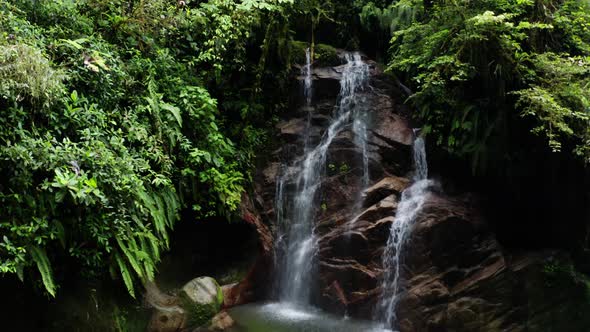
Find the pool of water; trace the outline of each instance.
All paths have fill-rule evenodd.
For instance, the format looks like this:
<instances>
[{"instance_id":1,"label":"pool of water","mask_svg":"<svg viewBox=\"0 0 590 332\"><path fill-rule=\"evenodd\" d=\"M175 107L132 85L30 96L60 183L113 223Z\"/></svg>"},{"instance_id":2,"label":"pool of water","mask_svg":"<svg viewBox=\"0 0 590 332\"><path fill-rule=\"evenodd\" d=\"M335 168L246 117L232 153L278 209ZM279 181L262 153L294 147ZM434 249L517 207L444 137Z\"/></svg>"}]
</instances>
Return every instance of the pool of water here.
<instances>
[{"instance_id":1,"label":"pool of water","mask_svg":"<svg viewBox=\"0 0 590 332\"><path fill-rule=\"evenodd\" d=\"M303 308L291 304L279 303L266 303L264 304L248 304L230 309L229 313L236 323L234 327L228 330L232 332L339 332L393 332L385 328L374 322L359 320L341 317L329 314L316 309L307 307Z\"/></svg>"}]
</instances>

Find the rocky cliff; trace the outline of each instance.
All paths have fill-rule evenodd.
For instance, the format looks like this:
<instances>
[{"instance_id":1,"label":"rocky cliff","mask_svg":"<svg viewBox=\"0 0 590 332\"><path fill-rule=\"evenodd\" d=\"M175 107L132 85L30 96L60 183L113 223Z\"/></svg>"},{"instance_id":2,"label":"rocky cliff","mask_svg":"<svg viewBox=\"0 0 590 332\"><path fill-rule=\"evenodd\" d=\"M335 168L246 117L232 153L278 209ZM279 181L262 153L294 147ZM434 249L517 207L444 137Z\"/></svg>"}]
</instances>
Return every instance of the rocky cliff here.
<instances>
[{"instance_id":1,"label":"rocky cliff","mask_svg":"<svg viewBox=\"0 0 590 332\"><path fill-rule=\"evenodd\" d=\"M566 254L557 251L508 253L498 242L479 211L476 200L469 194L450 197L441 189L432 192L415 222L411 238L405 252L403 269L404 291L398 307L398 327L402 332L417 331L584 331L590 324L590 318L583 314L590 309L588 280L574 270ZM309 285L316 290L315 303L329 311L370 319L380 294L379 281L382 274L382 255L402 192L410 183L412 168L411 145L414 138L413 130L404 116L407 112L395 81L371 63L371 89L361 93L369 113L369 155L370 187L363 191L361 187L362 168L359 148L355 143L351 129L342 131L330 146L326 171L318 199L316 232L319 236L319 251L317 259L317 285ZM273 240L267 229L276 232L274 205L277 179L280 174L296 174L295 170L283 167L302 154L306 130L310 133L309 142L316 145L326 129L338 95L342 66L313 69L314 98L310 107L294 107L277 126L280 148L273 152L264 166L258 171L254 194L246 199L245 218L260 231L264 264L258 264L251 273L258 286L249 279L241 283L244 292L257 288L259 296L269 296L270 275L272 256L269 244Z\"/></svg>"}]
</instances>

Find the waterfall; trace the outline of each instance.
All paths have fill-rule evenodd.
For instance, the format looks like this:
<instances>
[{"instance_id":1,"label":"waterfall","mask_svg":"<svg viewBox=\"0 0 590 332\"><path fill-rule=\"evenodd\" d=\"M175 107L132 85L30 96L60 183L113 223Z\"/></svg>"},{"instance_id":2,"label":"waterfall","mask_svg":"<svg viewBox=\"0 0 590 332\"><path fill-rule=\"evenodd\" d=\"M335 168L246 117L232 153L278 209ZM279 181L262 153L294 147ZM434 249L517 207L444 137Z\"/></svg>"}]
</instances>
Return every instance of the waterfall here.
<instances>
[{"instance_id":1,"label":"waterfall","mask_svg":"<svg viewBox=\"0 0 590 332\"><path fill-rule=\"evenodd\" d=\"M313 85L312 76L312 66L311 51L309 47L305 51L306 59L306 63L301 69L301 73L303 77L303 94L305 105L305 110L307 114L307 118L306 125L304 143L304 152L307 153L310 143L310 136L309 134L311 126L311 119L312 111L311 113L312 91L312 83Z\"/></svg>"},{"instance_id":2,"label":"waterfall","mask_svg":"<svg viewBox=\"0 0 590 332\"><path fill-rule=\"evenodd\" d=\"M305 148L303 157L296 162L297 173L295 175L283 174L277 182L277 198L276 202L277 218L277 224L281 227L278 244L282 253L277 262L277 266L279 270L279 301L304 306L310 303L310 291L312 287L314 260L318 247L315 231L315 216L318 206L318 194L325 171L328 148L337 135L350 125L351 120L363 121L357 109L357 93L366 87L369 75L368 65L361 60L361 56L357 53L347 53L340 83L341 87L337 105L331 122L318 145L313 148ZM311 102L311 64L309 63L302 69L304 76L304 95L307 108ZM295 188L292 197L286 197L284 190L289 175L294 181ZM358 125L353 124L353 129L355 136L362 131L366 131L366 124ZM366 132L361 138L365 145L363 153L366 155ZM306 53L309 62L309 53ZM305 142L309 141L307 136Z\"/></svg>"},{"instance_id":3,"label":"waterfall","mask_svg":"<svg viewBox=\"0 0 590 332\"><path fill-rule=\"evenodd\" d=\"M312 98L312 72L311 57L311 53L310 48L307 48L305 52L306 54L306 64L302 67L301 71L304 78L303 83L303 94L305 101L305 106L310 106Z\"/></svg>"},{"instance_id":4,"label":"waterfall","mask_svg":"<svg viewBox=\"0 0 590 332\"><path fill-rule=\"evenodd\" d=\"M364 97L357 95L353 86L351 91L348 95L340 93L342 96L346 96L346 98L343 97L340 103L340 108L345 108L352 111L352 130L354 134L354 143L361 149L362 155L362 168L363 174L361 180L361 187L359 191L359 195L368 187L369 181L369 161L367 147L367 135L368 111L364 108L365 102ZM348 63L354 63L357 71L355 79L362 82L367 82L369 75L369 66L363 63L360 54L356 53L351 54L346 54ZM349 84L355 84L355 82L350 80ZM349 90L351 87L347 87Z\"/></svg>"},{"instance_id":5,"label":"waterfall","mask_svg":"<svg viewBox=\"0 0 590 332\"><path fill-rule=\"evenodd\" d=\"M384 275L381 282L382 293L376 309L377 318L384 324L386 328L390 328L397 323L396 318L396 309L399 299L402 287L402 281L400 276L404 246L408 239L411 232L414 220L424 204L432 182L427 179L428 172L424 141L422 137L418 137L414 140L413 149L413 155L415 167L414 182L412 185L403 191L398 206L394 221L391 226L390 233L383 256L383 261Z\"/></svg>"}]
</instances>

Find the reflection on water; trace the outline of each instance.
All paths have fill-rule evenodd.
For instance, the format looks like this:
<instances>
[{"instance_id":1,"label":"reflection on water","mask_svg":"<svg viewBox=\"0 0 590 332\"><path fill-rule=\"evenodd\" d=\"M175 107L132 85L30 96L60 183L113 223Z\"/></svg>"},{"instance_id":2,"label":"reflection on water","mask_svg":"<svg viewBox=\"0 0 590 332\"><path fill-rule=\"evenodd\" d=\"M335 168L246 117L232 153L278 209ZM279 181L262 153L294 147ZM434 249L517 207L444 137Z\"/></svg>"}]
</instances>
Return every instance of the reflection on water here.
<instances>
[{"instance_id":1,"label":"reflection on water","mask_svg":"<svg viewBox=\"0 0 590 332\"><path fill-rule=\"evenodd\" d=\"M233 332L341 332L394 332L385 328L374 322L341 317L329 314L307 306L304 308L293 304L277 303L268 303L266 304L249 304L230 309L229 313L236 322L236 326L228 331Z\"/></svg>"}]
</instances>

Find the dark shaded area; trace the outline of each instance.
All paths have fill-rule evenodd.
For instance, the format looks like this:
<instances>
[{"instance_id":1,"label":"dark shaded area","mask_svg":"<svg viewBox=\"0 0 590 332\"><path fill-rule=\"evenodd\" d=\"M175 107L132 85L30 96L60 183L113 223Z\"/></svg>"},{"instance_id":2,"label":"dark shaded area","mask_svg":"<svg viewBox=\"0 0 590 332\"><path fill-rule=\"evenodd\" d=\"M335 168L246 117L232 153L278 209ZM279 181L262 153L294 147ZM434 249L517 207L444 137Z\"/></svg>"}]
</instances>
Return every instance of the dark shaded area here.
<instances>
[{"instance_id":1,"label":"dark shaded area","mask_svg":"<svg viewBox=\"0 0 590 332\"><path fill-rule=\"evenodd\" d=\"M40 288L35 289L11 276L7 276L0 279L0 292L12 301L3 305L1 316L2 320L2 331L25 331L30 332L41 331L60 332L64 331L81 332L98 332L119 330L132 331L145 331L150 311L139 302L131 298L121 284L117 281L109 280L90 282L75 274L71 274L68 282L63 283L56 298L50 298L43 294Z\"/></svg>"},{"instance_id":2,"label":"dark shaded area","mask_svg":"<svg viewBox=\"0 0 590 332\"><path fill-rule=\"evenodd\" d=\"M170 240L171 246L170 251L164 254L158 268L159 275L156 280L163 290L170 290L181 287L187 282L199 276L210 276L216 279L221 285L236 282L243 278L258 256L258 238L255 229L243 221L228 221L224 219L216 219L196 220L188 213L182 216L182 221L177 224Z\"/></svg>"},{"instance_id":3,"label":"dark shaded area","mask_svg":"<svg viewBox=\"0 0 590 332\"><path fill-rule=\"evenodd\" d=\"M150 315L150 309L142 303L141 288L137 286L138 300L131 298L120 280L113 280L107 275L104 280L91 280L76 273L69 273L60 281L61 287L58 291L57 298L52 299L43 294L40 283L36 289L22 282L12 275L6 275L0 278L0 293L11 301L4 305L0 315L2 319L2 331L101 332L122 328L128 331L144 331ZM157 278L165 290L176 290L192 279L204 275L215 277L220 284L236 282L245 276L258 254L256 231L246 223L239 221L232 222L211 219L204 221L196 221L192 218L179 222L171 237L171 250L163 255ZM68 268L70 272L76 269Z\"/></svg>"},{"instance_id":4,"label":"dark shaded area","mask_svg":"<svg viewBox=\"0 0 590 332\"><path fill-rule=\"evenodd\" d=\"M451 194L468 191L477 193L482 202L486 218L495 230L499 241L506 247L519 249L563 248L577 255L583 255L584 247L588 246L588 230L590 218L590 173L581 160L576 159L568 153L555 153L546 148L546 143L535 137L523 135L513 140L511 159L497 163L497 167L482 175L472 175L471 165L467 161L451 156L437 147L434 142L430 142L429 161L432 175L443 179L445 189Z\"/></svg>"}]
</instances>

